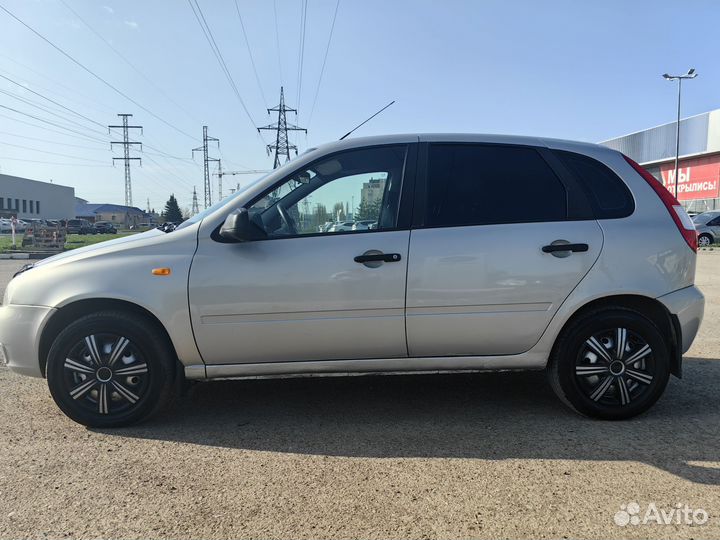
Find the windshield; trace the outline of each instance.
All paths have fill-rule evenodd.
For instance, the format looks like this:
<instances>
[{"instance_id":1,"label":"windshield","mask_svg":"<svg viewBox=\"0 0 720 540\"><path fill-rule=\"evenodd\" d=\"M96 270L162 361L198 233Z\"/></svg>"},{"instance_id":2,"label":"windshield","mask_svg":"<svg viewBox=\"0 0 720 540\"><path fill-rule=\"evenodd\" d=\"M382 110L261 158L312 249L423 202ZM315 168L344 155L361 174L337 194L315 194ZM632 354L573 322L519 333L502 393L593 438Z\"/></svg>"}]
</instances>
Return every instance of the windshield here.
<instances>
[{"instance_id":1,"label":"windshield","mask_svg":"<svg viewBox=\"0 0 720 540\"><path fill-rule=\"evenodd\" d=\"M189 226L200 221L213 212L231 200L236 198L247 190L261 181L274 171L263 175L232 193L209 207L191 217L182 223L173 230L178 230Z\"/></svg>"},{"instance_id":2,"label":"windshield","mask_svg":"<svg viewBox=\"0 0 720 540\"><path fill-rule=\"evenodd\" d=\"M719 216L720 216L720 213L714 212L707 212L698 215L693 218L693 222L697 225L703 225L707 223L711 220Z\"/></svg>"}]
</instances>

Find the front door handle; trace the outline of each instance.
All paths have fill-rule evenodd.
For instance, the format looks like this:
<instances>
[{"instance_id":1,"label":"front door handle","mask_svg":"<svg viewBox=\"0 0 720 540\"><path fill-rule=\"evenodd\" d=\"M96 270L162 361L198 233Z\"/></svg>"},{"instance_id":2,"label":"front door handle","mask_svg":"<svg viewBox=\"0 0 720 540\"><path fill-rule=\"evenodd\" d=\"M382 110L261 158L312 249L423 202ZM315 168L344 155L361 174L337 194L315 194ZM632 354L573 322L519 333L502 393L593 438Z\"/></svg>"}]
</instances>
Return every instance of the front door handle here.
<instances>
[{"instance_id":1,"label":"front door handle","mask_svg":"<svg viewBox=\"0 0 720 540\"><path fill-rule=\"evenodd\" d=\"M358 263L377 262L397 262L401 260L401 255L398 253L390 253L386 254L381 252L370 252L354 257L354 261Z\"/></svg>"},{"instance_id":2,"label":"front door handle","mask_svg":"<svg viewBox=\"0 0 720 540\"><path fill-rule=\"evenodd\" d=\"M549 245L546 245L541 248L544 253L567 252L587 252L589 248L588 244L584 243L567 243L564 241L556 241Z\"/></svg>"}]
</instances>

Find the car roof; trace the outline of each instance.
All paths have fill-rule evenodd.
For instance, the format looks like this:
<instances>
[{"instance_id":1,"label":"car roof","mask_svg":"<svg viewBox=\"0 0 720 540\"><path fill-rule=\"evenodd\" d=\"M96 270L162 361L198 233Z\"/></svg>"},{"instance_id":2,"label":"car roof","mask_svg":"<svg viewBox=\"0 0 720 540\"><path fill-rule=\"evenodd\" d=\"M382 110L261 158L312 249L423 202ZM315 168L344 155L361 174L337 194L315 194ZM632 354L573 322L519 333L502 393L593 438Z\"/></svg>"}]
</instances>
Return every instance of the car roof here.
<instances>
[{"instance_id":1,"label":"car roof","mask_svg":"<svg viewBox=\"0 0 720 540\"><path fill-rule=\"evenodd\" d=\"M308 149L305 153L317 150L326 153L351 148L390 144L405 144L415 142L448 142L504 144L531 146L539 146L583 153L587 152L594 153L601 152L617 152L604 146L587 142L541 137L495 134L469 133L416 133L414 134L404 134L369 136L345 139L327 143Z\"/></svg>"}]
</instances>

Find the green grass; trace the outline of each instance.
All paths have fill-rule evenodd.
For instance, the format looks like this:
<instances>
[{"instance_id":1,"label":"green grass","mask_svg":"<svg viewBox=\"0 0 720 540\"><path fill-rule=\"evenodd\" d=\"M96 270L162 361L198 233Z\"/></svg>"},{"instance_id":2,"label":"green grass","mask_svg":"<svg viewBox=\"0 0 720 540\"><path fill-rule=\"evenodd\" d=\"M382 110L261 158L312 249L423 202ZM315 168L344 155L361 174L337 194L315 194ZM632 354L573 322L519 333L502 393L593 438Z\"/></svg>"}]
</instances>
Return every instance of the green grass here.
<instances>
[{"instance_id":1,"label":"green grass","mask_svg":"<svg viewBox=\"0 0 720 540\"><path fill-rule=\"evenodd\" d=\"M129 235L136 234L138 232L126 232L122 231L115 234L78 235L74 234L67 235L65 246L65 250L69 250L78 248ZM13 252L12 243L10 235L4 235L0 237L0 252ZM30 251L34 248L32 246L28 246L21 248L23 234L21 233L16 235L17 250Z\"/></svg>"}]
</instances>

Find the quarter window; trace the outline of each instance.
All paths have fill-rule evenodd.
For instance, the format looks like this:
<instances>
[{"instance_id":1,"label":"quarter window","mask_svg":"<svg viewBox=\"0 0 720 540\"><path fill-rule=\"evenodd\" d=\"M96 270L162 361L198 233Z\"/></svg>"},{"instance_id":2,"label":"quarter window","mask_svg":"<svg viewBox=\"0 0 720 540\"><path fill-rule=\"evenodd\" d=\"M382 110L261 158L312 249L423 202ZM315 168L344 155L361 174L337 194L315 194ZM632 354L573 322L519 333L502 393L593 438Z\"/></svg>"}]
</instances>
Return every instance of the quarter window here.
<instances>
[{"instance_id":1,"label":"quarter window","mask_svg":"<svg viewBox=\"0 0 720 540\"><path fill-rule=\"evenodd\" d=\"M393 229L397 224L401 186L407 148L403 145L352 150L333 155L314 163L298 171L265 195L248 209L251 219L271 237L281 237L314 234L329 234Z\"/></svg>"},{"instance_id":2,"label":"quarter window","mask_svg":"<svg viewBox=\"0 0 720 540\"><path fill-rule=\"evenodd\" d=\"M596 218L602 219L626 217L632 213L634 209L633 199L628 189L622 180L606 166L593 158L572 152L564 151L554 151L557 156L574 175L588 193Z\"/></svg>"},{"instance_id":3,"label":"quarter window","mask_svg":"<svg viewBox=\"0 0 720 540\"><path fill-rule=\"evenodd\" d=\"M564 186L538 152L534 148L496 145L468 144L436 144L430 146L427 187L426 226L432 227L476 225L566 220L567 216L567 195Z\"/></svg>"}]
</instances>

